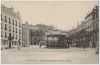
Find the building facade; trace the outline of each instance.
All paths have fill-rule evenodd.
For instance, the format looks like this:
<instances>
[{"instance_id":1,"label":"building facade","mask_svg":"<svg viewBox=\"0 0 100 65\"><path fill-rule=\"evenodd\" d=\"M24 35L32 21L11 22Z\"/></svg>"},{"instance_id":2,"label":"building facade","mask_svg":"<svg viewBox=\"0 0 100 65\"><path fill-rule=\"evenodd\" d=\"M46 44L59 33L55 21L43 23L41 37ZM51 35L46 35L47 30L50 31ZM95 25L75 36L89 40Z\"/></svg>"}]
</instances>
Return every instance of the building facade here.
<instances>
[{"instance_id":1,"label":"building facade","mask_svg":"<svg viewBox=\"0 0 100 65\"><path fill-rule=\"evenodd\" d=\"M36 40L36 32L34 32L38 29L37 26L31 25L33 24L28 24L28 22L25 22L25 24L22 24L22 46L26 47L34 44Z\"/></svg>"},{"instance_id":2,"label":"building facade","mask_svg":"<svg viewBox=\"0 0 100 65\"><path fill-rule=\"evenodd\" d=\"M30 38L29 31L29 26L27 21L25 24L22 24L22 46L25 47L30 45L30 39L29 36Z\"/></svg>"},{"instance_id":3,"label":"building facade","mask_svg":"<svg viewBox=\"0 0 100 65\"><path fill-rule=\"evenodd\" d=\"M20 44L21 46L22 40L22 27L21 22L22 24L21 16L20 18L19 12L14 12L14 9L12 8L5 7L5 6L1 4L1 48L10 48L18 46Z\"/></svg>"},{"instance_id":4,"label":"building facade","mask_svg":"<svg viewBox=\"0 0 100 65\"><path fill-rule=\"evenodd\" d=\"M99 29L99 9L98 8L100 7L96 6L95 6L89 14L85 17L86 23L86 30L85 31L89 32L90 36L88 38L89 43L91 48L95 48L96 46L96 44L98 37L96 36L100 34L96 33L100 31L98 31Z\"/></svg>"},{"instance_id":5,"label":"building facade","mask_svg":"<svg viewBox=\"0 0 100 65\"><path fill-rule=\"evenodd\" d=\"M79 25L78 25L76 29L75 28L73 32L73 30L69 31L69 34L67 38L67 41L71 41L69 42L73 45L72 46L84 48L97 48L99 44L99 14L98 16L99 12L99 8L98 10L99 7L97 6L96 5L88 15L86 15L85 20L86 21L84 21Z\"/></svg>"},{"instance_id":6,"label":"building facade","mask_svg":"<svg viewBox=\"0 0 100 65\"><path fill-rule=\"evenodd\" d=\"M24 23L26 24L22 24L22 32L23 36L22 34L23 46L35 45L40 43L38 42L45 39L45 37L46 33L51 30L56 29L52 26L48 26L44 24L38 24L36 25L28 24L28 22Z\"/></svg>"}]
</instances>

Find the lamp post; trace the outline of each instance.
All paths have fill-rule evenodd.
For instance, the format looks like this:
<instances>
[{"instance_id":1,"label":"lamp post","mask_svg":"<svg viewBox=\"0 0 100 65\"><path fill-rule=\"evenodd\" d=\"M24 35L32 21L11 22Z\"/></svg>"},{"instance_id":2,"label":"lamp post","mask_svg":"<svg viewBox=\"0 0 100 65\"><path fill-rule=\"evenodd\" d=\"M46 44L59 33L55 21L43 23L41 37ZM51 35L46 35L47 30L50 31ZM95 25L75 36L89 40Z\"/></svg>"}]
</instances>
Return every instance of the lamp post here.
<instances>
[{"instance_id":1,"label":"lamp post","mask_svg":"<svg viewBox=\"0 0 100 65\"><path fill-rule=\"evenodd\" d=\"M21 41L20 40L22 39L19 39L18 44L18 50L21 49Z\"/></svg>"}]
</instances>

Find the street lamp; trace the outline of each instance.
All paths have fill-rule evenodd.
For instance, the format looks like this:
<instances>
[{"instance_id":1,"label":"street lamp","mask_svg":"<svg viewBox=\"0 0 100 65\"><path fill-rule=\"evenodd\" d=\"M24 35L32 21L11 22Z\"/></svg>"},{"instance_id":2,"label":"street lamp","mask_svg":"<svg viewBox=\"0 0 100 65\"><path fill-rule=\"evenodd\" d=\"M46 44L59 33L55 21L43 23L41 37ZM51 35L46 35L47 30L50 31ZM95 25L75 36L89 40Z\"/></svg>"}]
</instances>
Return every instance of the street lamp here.
<instances>
[{"instance_id":1,"label":"street lamp","mask_svg":"<svg viewBox=\"0 0 100 65\"><path fill-rule=\"evenodd\" d=\"M19 39L18 44L18 51L21 47L21 39Z\"/></svg>"}]
</instances>

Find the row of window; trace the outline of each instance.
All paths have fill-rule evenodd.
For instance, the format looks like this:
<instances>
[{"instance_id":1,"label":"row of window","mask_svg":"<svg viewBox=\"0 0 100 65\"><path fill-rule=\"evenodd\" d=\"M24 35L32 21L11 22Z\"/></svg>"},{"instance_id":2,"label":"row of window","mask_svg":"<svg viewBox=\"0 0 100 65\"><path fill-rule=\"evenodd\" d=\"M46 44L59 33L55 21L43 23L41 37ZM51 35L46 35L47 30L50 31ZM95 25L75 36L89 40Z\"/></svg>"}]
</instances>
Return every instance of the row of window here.
<instances>
[{"instance_id":1,"label":"row of window","mask_svg":"<svg viewBox=\"0 0 100 65\"><path fill-rule=\"evenodd\" d=\"M5 30L7 30L7 24L5 24L4 28L5 26ZM9 31L11 31L11 26L9 26ZM1 24L1 29L3 29L2 22ZM21 30L19 30L19 34L21 34ZM15 28L16 31L15 32L17 33L17 28ZM14 32L14 26L13 28L13 32Z\"/></svg>"},{"instance_id":2,"label":"row of window","mask_svg":"<svg viewBox=\"0 0 100 65\"><path fill-rule=\"evenodd\" d=\"M8 38L7 37L7 32L6 32L4 33L2 30L1 33L1 37L3 37ZM12 37L13 39L17 39L17 34L15 37L14 33ZM3 36L3 33L6 35Z\"/></svg>"},{"instance_id":3,"label":"row of window","mask_svg":"<svg viewBox=\"0 0 100 65\"><path fill-rule=\"evenodd\" d=\"M12 20L12 24L17 26L18 24L16 23L18 22L13 19ZM7 22L7 18L8 17L4 16L4 21ZM9 24L11 24L11 18L9 18L8 22L9 20ZM3 21L3 17L1 13L1 21ZM21 27L21 23L19 21L19 27Z\"/></svg>"},{"instance_id":4,"label":"row of window","mask_svg":"<svg viewBox=\"0 0 100 65\"><path fill-rule=\"evenodd\" d=\"M4 45L8 45L7 41L3 40L1 40L3 46ZM12 45L17 45L17 42L19 41L12 41Z\"/></svg>"},{"instance_id":5,"label":"row of window","mask_svg":"<svg viewBox=\"0 0 100 65\"><path fill-rule=\"evenodd\" d=\"M12 45L16 45L18 44L14 41L12 41Z\"/></svg>"},{"instance_id":6,"label":"row of window","mask_svg":"<svg viewBox=\"0 0 100 65\"><path fill-rule=\"evenodd\" d=\"M1 32L1 37L3 37L3 33L4 33L2 30ZM7 37L7 32L5 32L5 37L6 39Z\"/></svg>"}]
</instances>

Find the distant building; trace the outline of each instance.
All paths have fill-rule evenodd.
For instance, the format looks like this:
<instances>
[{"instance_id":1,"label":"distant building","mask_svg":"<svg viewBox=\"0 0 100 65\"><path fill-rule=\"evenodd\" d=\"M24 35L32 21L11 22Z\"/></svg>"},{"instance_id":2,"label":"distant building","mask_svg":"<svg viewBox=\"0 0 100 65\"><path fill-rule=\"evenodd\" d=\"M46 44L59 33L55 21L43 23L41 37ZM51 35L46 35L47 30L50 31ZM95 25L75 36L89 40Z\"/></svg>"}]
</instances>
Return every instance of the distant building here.
<instances>
[{"instance_id":1,"label":"distant building","mask_svg":"<svg viewBox=\"0 0 100 65\"><path fill-rule=\"evenodd\" d=\"M27 46L31 45L30 44L29 40L30 42L29 34L29 26L27 21L25 24L22 24L22 46L25 46L23 47Z\"/></svg>"},{"instance_id":2,"label":"distant building","mask_svg":"<svg viewBox=\"0 0 100 65\"><path fill-rule=\"evenodd\" d=\"M30 24L28 25L29 27L29 34L30 38L29 36L30 40L30 45L32 45L36 44L37 40L37 36L38 32L36 32L38 29L38 27L34 25Z\"/></svg>"},{"instance_id":3,"label":"distant building","mask_svg":"<svg viewBox=\"0 0 100 65\"><path fill-rule=\"evenodd\" d=\"M25 22L25 24L22 24L22 46L29 46L33 44L31 43L35 40L33 39L34 35L32 34L36 34L33 32L38 29L36 26L29 24L27 23L29 22Z\"/></svg>"},{"instance_id":4,"label":"distant building","mask_svg":"<svg viewBox=\"0 0 100 65\"><path fill-rule=\"evenodd\" d=\"M22 24L21 18L19 14L19 12L14 12L14 9L13 8L9 8L1 4L1 48L3 48L16 47L19 43L19 39L21 44L22 42L22 27L21 22ZM10 40L8 39L11 38L11 43L9 43Z\"/></svg>"},{"instance_id":5,"label":"distant building","mask_svg":"<svg viewBox=\"0 0 100 65\"><path fill-rule=\"evenodd\" d=\"M23 33L22 37L23 41L23 46L27 45L26 46L37 44L39 44L40 39L41 40L44 40L45 38L45 34L49 31L55 29L53 26L48 26L44 24L38 24L36 25L28 24L28 22L22 25L22 35Z\"/></svg>"},{"instance_id":6,"label":"distant building","mask_svg":"<svg viewBox=\"0 0 100 65\"><path fill-rule=\"evenodd\" d=\"M76 32L80 32L82 30L86 30L86 21L82 21L80 25L77 26L77 28Z\"/></svg>"},{"instance_id":7,"label":"distant building","mask_svg":"<svg viewBox=\"0 0 100 65\"><path fill-rule=\"evenodd\" d=\"M32 36L31 40L32 38L32 43L30 44L39 44L39 41L44 40L45 40L45 36L48 31L53 30L56 28L53 26L48 26L44 24L36 24L38 25L34 25L32 31L31 29L32 34L31 38Z\"/></svg>"}]
</instances>

